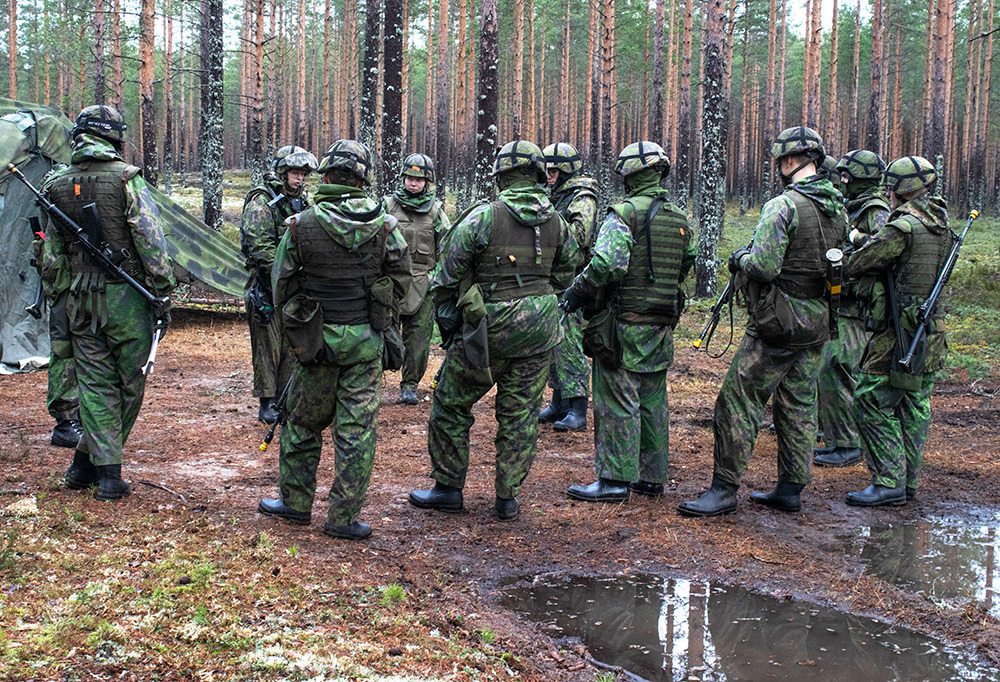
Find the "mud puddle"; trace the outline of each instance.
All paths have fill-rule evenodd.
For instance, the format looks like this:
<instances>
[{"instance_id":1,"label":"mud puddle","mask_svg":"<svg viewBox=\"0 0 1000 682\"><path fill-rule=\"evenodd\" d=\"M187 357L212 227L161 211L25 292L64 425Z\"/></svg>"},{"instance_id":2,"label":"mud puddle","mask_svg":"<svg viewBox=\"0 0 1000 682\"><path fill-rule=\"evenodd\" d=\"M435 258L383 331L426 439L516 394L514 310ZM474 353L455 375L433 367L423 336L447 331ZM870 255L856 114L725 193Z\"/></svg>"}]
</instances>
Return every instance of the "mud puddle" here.
<instances>
[{"instance_id":1,"label":"mud puddle","mask_svg":"<svg viewBox=\"0 0 1000 682\"><path fill-rule=\"evenodd\" d=\"M970 655L951 649L937 640L901 628L791 600L783 600L712 582L645 576L618 578L596 578L557 576L518 582L505 588L502 604L552 628L556 638L579 638L597 660L620 667L641 678L652 681L675 680L866 680L1000 680L999 671L979 665Z\"/></svg>"},{"instance_id":2,"label":"mud puddle","mask_svg":"<svg viewBox=\"0 0 1000 682\"><path fill-rule=\"evenodd\" d=\"M1000 539L996 530L1000 522L1000 513L991 509L957 505L917 518L861 527L858 533L845 539L846 549L867 564L866 572L906 590L922 594L934 600L974 600L981 603L992 616L1000 618Z\"/></svg>"}]
</instances>

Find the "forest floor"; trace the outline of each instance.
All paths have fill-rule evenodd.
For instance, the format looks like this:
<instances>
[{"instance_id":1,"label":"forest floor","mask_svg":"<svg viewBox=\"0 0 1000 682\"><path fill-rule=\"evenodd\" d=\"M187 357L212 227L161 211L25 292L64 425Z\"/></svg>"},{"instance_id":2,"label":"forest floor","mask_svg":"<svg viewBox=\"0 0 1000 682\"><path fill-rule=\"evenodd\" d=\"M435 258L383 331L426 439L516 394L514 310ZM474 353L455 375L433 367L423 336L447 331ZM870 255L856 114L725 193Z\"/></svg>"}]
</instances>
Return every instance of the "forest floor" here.
<instances>
[{"instance_id":1,"label":"forest floor","mask_svg":"<svg viewBox=\"0 0 1000 682\"><path fill-rule=\"evenodd\" d=\"M712 360L689 345L704 317L704 307L680 326L675 363L669 374L671 415L671 481L660 501L636 497L627 505L588 505L566 499L565 488L593 479L592 431L561 435L542 425L536 461L521 496L519 519L503 523L493 517L493 394L476 406L465 514L451 515L417 509L406 503L409 490L431 485L426 445L430 380L442 357L435 349L417 407L398 405L398 374L386 373L374 472L362 518L374 527L371 539L358 543L332 540L321 534L332 470L332 444L325 439L313 525L304 528L256 513L257 502L277 494L277 442L264 454L257 449L265 428L255 420L247 327L240 315L180 310L164 341L141 414L126 447L124 472L135 492L117 503L98 503L91 492L68 491L58 482L73 454L47 444L52 425L45 409L46 375L33 373L0 378L0 529L0 679L79 680L377 679L382 680L612 680L614 675L592 668L583 650L501 606L500 595L510 580L552 573L598 576L656 575L719 582L874 618L935 636L994 666L1000 663L1000 624L985 602L935 599L871 576L858 555L844 550L844 538L864 527L921 518L957 504L1000 510L1000 382L993 373L971 387L967 380L945 379L935 389L932 424L918 500L900 508L866 510L845 506L844 493L868 485L865 467L815 471L800 514L788 515L751 505L748 491L769 489L775 477L776 438L761 431L735 514L707 521L680 518L675 506L706 488L711 476L713 403L730 357Z\"/></svg>"}]
</instances>

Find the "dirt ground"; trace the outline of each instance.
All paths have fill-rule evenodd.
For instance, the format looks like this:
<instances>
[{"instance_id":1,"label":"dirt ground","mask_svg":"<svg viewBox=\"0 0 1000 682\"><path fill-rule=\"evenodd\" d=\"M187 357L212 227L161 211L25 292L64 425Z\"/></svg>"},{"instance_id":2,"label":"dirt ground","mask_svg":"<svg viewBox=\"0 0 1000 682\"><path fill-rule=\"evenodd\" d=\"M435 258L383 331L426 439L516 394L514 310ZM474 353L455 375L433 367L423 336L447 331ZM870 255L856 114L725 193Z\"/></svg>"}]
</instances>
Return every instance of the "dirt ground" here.
<instances>
[{"instance_id":1,"label":"dirt ground","mask_svg":"<svg viewBox=\"0 0 1000 682\"><path fill-rule=\"evenodd\" d=\"M494 633L493 650L513 653L465 668L448 666L446 650L436 663L406 661L407 655L368 661L375 671L448 674L457 679L594 680L595 672L580 655L498 604L498 588L506 579L553 572L595 575L642 573L722 581L776 596L788 596L902 625L972 649L993 665L1000 663L1000 623L981 606L953 609L866 575L859 558L845 554L838 538L860 526L918 517L949 501L1000 508L1000 403L996 386L939 384L933 399L933 420L918 500L902 508L866 510L845 506L844 493L868 485L865 468L817 469L800 514L788 515L751 505L749 491L769 489L775 476L776 438L765 431L760 436L740 494L739 513L709 521L679 518L675 507L707 486L711 476L713 403L731 355L715 361L679 342L670 378L672 480L663 500L634 499L629 505L585 505L565 498L567 485L593 481L592 433L560 434L541 426L537 458L521 497L521 516L514 522L498 522L493 515L493 395L476 405L465 515L447 515L416 509L406 503L409 490L431 485L426 443L430 380L442 357L435 349L416 407L399 405L398 375L386 373L374 473L362 519L371 523L374 533L366 543L336 542L320 534L332 472L332 446L326 437L312 526L304 529L256 513L259 498L277 496L277 442L264 454L257 447L265 430L255 419L246 324L239 316L181 310L163 343L140 416L126 448L124 471L136 492L121 502L105 505L55 485L72 453L47 445L51 423L45 411L45 374L37 373L0 378L0 400L7 407L0 418L0 437L23 442L24 457L0 456L1 506L14 494L47 491L43 505L56 499L99 521L102 539L115 528L172 523L194 527L207 545L223 543L228 532L246 537L265 532L282 551L261 561L290 591L300 574L319 586L341 584L348 573L354 586L399 583L407 590L409 612L447 636ZM77 533L78 549L100 565L99 552ZM350 636L370 642L385 637L360 628ZM7 640L16 639L13 622L6 618ZM168 669L151 666L164 679L172 678ZM139 533L126 549L142 543ZM30 568L32 551L22 552Z\"/></svg>"}]
</instances>

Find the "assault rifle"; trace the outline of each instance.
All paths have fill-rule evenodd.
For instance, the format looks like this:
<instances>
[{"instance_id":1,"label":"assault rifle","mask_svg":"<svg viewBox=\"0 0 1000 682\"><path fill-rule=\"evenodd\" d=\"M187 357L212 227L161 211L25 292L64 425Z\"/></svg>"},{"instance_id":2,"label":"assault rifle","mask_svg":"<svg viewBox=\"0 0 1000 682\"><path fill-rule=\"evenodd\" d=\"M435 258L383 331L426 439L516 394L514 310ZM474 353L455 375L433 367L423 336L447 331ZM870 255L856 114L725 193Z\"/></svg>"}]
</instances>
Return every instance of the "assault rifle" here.
<instances>
[{"instance_id":1,"label":"assault rifle","mask_svg":"<svg viewBox=\"0 0 1000 682\"><path fill-rule=\"evenodd\" d=\"M698 339L694 341L692 345L696 350L704 347L706 351L718 325L724 307L729 306L730 316L730 333L729 346L733 342L733 322L732 305L735 288L734 281L737 275L733 273L716 302L711 309L711 316L702 331ZM745 248L752 248L753 240ZM720 355L725 353L728 347Z\"/></svg>"},{"instance_id":2,"label":"assault rifle","mask_svg":"<svg viewBox=\"0 0 1000 682\"><path fill-rule=\"evenodd\" d=\"M930 294L920 307L918 311L918 324L905 356L899 360L899 364L908 371L914 356L918 350L919 344L931 323L933 314L942 292L949 280L958 258L959 251L963 243L964 239L974 220L978 218L979 214L978 210L972 210L962 233L958 236Z\"/></svg>"},{"instance_id":3,"label":"assault rifle","mask_svg":"<svg viewBox=\"0 0 1000 682\"><path fill-rule=\"evenodd\" d=\"M272 441L274 437L277 426L285 421L285 417L287 400L292 380L290 377L277 401L272 404L276 413L276 418L274 422L270 427L259 447L260 451L265 452Z\"/></svg>"},{"instance_id":4,"label":"assault rifle","mask_svg":"<svg viewBox=\"0 0 1000 682\"><path fill-rule=\"evenodd\" d=\"M39 279L37 284L33 303L25 308L26 312L36 319L41 319L45 305L45 299L43 293L43 287L41 275L39 275ZM30 228L34 237L44 239L44 234L41 229L37 216L32 216L28 218ZM30 264L33 267L37 267L36 259L32 256Z\"/></svg>"}]
</instances>

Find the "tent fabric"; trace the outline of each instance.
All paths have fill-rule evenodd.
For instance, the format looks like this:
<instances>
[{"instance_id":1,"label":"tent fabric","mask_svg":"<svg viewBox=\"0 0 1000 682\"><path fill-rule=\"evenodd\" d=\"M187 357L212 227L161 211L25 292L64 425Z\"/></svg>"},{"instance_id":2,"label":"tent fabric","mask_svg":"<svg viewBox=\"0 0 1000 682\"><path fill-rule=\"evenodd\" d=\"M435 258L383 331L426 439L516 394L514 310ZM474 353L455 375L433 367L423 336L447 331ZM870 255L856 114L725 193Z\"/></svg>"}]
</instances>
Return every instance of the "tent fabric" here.
<instances>
[{"instance_id":1,"label":"tent fabric","mask_svg":"<svg viewBox=\"0 0 1000 682\"><path fill-rule=\"evenodd\" d=\"M27 219L38 211L29 191L5 169L8 163L14 163L36 187L40 186L42 178L57 163L69 163L71 154L70 130L73 124L57 108L0 97L0 243L4 244L0 261L0 373L37 368L47 363L49 352L46 316L37 321L24 310L33 302L38 280L37 272L30 265L32 239ZM168 246L178 280L184 282L196 281L235 297L243 297L249 276L244 266L244 259L237 246L187 212L156 188L149 187L154 199L159 206Z\"/></svg>"}]
</instances>

